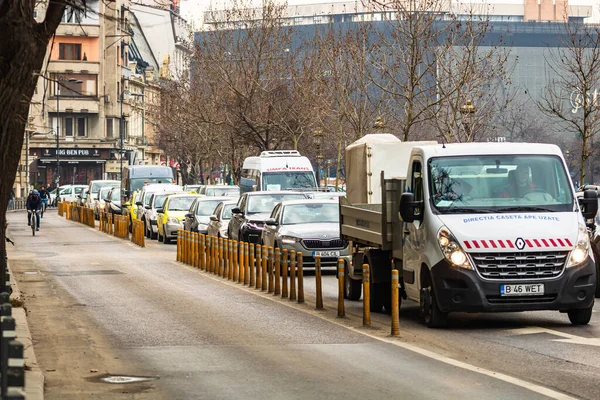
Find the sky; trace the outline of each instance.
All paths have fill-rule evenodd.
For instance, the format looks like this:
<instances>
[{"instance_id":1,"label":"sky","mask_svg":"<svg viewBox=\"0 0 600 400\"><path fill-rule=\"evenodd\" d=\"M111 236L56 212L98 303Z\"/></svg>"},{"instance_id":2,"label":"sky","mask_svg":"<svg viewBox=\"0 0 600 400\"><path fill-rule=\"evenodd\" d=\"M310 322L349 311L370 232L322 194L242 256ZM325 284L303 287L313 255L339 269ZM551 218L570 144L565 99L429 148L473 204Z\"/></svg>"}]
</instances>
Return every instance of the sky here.
<instances>
[{"instance_id":1,"label":"sky","mask_svg":"<svg viewBox=\"0 0 600 400\"><path fill-rule=\"evenodd\" d=\"M221 9L226 8L224 5L233 3L231 1L225 0L180 0L181 15L187 20L194 25L194 28L200 27L203 12L208 10L211 5L216 9ZM592 19L588 22L600 22L600 0L570 0L568 4L575 5L592 5L594 12ZM345 2L352 1L352 0L287 0L288 5ZM469 0L463 2L476 3L511 4L519 3L523 0ZM260 6L262 0L251 0L256 6Z\"/></svg>"}]
</instances>

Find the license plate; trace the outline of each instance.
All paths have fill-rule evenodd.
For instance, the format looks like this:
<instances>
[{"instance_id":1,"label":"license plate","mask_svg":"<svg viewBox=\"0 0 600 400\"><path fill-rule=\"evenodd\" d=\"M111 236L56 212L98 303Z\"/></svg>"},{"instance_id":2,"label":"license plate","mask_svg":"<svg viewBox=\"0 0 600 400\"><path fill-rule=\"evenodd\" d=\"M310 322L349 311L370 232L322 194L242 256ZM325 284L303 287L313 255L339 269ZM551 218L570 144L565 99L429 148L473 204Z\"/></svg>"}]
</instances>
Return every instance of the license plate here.
<instances>
[{"instance_id":1,"label":"license plate","mask_svg":"<svg viewBox=\"0 0 600 400\"><path fill-rule=\"evenodd\" d=\"M539 295L544 295L544 284L510 284L512 285L507 284L505 285L500 285L500 294L503 296L516 296Z\"/></svg>"},{"instance_id":2,"label":"license plate","mask_svg":"<svg viewBox=\"0 0 600 400\"><path fill-rule=\"evenodd\" d=\"M318 255L322 257L323 258L328 257L326 258L339 257L340 255L340 251L314 251L313 253L313 257L315 257Z\"/></svg>"}]
</instances>

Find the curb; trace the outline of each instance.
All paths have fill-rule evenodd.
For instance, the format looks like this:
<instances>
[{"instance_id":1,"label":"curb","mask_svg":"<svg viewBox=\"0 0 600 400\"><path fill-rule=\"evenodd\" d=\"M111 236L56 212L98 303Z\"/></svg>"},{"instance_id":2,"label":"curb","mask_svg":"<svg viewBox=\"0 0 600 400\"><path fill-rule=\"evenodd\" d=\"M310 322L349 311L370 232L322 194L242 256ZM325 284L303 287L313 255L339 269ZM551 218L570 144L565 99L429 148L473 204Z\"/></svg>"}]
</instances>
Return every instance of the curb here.
<instances>
[{"instance_id":1,"label":"curb","mask_svg":"<svg viewBox=\"0 0 600 400\"><path fill-rule=\"evenodd\" d=\"M25 365L25 392L27 400L44 400L44 384L45 378L37 362L35 354L30 330L27 321L25 308L21 307L12 307L12 314L16 324L16 339L23 344ZM10 271L13 278L11 283L12 289L11 299L16 299L23 300L22 295L17 285L9 263L7 262Z\"/></svg>"}]
</instances>

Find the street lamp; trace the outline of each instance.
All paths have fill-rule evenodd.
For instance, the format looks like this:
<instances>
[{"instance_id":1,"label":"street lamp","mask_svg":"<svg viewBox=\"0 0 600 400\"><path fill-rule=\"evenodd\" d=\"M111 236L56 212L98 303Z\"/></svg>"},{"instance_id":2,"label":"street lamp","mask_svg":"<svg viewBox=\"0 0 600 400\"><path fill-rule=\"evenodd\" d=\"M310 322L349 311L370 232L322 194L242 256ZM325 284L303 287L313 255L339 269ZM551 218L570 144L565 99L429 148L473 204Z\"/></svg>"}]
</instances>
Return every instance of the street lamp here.
<instances>
[{"instance_id":1,"label":"street lamp","mask_svg":"<svg viewBox=\"0 0 600 400\"><path fill-rule=\"evenodd\" d=\"M120 142L120 176L122 180L123 161L124 149L123 147L124 143L124 132L123 109L124 95L127 94L131 96L140 97L144 98L144 94L131 93L129 90L126 89L121 92L120 97L120 124L119 128Z\"/></svg>"},{"instance_id":2,"label":"street lamp","mask_svg":"<svg viewBox=\"0 0 600 400\"><path fill-rule=\"evenodd\" d=\"M60 199L59 195L60 181L60 166L59 149L60 127L60 108L59 104L60 94L60 87L64 85L60 82L65 82L76 83L80 84L84 82L75 78L68 78L68 79L64 76L59 75L55 80L51 80L55 83L55 94L57 102L57 117L56 140L56 159L57 163L56 170L56 183L57 203Z\"/></svg>"},{"instance_id":3,"label":"street lamp","mask_svg":"<svg viewBox=\"0 0 600 400\"><path fill-rule=\"evenodd\" d=\"M472 122L472 115L477 111L477 107L472 104L471 100L467 100L465 105L460 107L460 112L462 115L462 122L466 133L469 139L471 138Z\"/></svg>"},{"instance_id":4,"label":"street lamp","mask_svg":"<svg viewBox=\"0 0 600 400\"><path fill-rule=\"evenodd\" d=\"M322 150L321 146L322 146L323 133L321 129L316 129L313 133L313 138L315 146L317 150L317 187L320 188L321 176L321 161L323 157L323 155L321 151Z\"/></svg>"}]
</instances>

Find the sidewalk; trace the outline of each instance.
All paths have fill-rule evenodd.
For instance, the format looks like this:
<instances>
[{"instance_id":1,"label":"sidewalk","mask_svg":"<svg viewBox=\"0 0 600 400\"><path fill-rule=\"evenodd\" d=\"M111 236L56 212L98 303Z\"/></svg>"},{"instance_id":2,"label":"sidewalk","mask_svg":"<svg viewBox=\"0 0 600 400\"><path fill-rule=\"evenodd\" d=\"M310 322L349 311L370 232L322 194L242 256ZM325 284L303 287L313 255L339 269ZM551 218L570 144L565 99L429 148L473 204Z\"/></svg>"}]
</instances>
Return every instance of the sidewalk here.
<instances>
[{"instance_id":1,"label":"sidewalk","mask_svg":"<svg viewBox=\"0 0 600 400\"><path fill-rule=\"evenodd\" d=\"M22 307L12 307L12 315L15 320L16 326L16 339L23 344L25 365L25 391L27 400L44 400L44 376L38 365L26 316L26 310ZM18 300L23 301L22 296L17 284L9 262L8 266L11 273L12 280L11 284L12 288L11 300Z\"/></svg>"}]
</instances>

